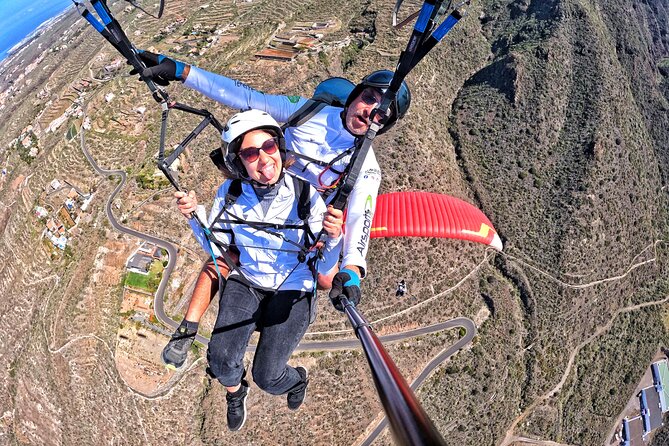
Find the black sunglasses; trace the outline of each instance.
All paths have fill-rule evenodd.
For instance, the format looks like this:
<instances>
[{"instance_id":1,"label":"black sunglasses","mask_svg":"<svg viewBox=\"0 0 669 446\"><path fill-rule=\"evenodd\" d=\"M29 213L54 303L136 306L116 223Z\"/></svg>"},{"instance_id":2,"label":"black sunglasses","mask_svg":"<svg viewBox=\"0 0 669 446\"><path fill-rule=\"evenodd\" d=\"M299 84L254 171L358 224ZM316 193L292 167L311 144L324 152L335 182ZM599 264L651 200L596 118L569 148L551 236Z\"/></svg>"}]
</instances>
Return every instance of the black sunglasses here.
<instances>
[{"instance_id":1,"label":"black sunglasses","mask_svg":"<svg viewBox=\"0 0 669 446\"><path fill-rule=\"evenodd\" d=\"M377 99L376 95L371 91L367 89L368 90L363 90L363 91L360 96L361 100L367 105L372 105L379 104L381 99Z\"/></svg>"}]
</instances>

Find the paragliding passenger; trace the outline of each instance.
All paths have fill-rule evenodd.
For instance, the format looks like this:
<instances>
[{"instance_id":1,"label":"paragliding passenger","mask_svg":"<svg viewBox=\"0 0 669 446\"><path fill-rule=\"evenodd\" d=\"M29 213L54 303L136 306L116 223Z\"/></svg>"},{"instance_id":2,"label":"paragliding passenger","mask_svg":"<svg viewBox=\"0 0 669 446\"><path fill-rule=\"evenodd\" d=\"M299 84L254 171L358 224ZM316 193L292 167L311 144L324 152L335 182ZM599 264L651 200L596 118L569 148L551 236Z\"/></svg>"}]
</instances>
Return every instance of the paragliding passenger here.
<instances>
[{"instance_id":1,"label":"paragliding passenger","mask_svg":"<svg viewBox=\"0 0 669 446\"><path fill-rule=\"evenodd\" d=\"M240 430L246 418L245 402L250 387L245 379L244 354L250 338L256 328L261 328L252 368L253 380L260 388L273 395L287 394L288 409L297 410L304 400L308 381L306 368L290 366L286 363L308 328L314 303L315 271L310 267L314 265L318 271L329 272L337 263L342 230L343 212L334 209L326 210L326 206L316 189L284 170L286 160L285 141L280 127L270 115L259 110L250 110L234 115L227 123L222 150L229 177L219 188L207 221L211 231L224 246L237 246L239 266L232 270L220 296L219 312L208 349L209 373L227 388L227 422L230 430ZM325 232L322 260L316 262L317 252L306 250L306 258L299 259L294 246L303 246L308 234L318 234L322 228ZM195 211L204 220L205 209L198 205L195 193L175 192L179 211L189 219ZM201 227L191 217L190 224L198 241L208 250L207 239ZM242 189L232 204L227 200L236 180ZM303 196L308 198L308 214L301 216L300 203ZM271 224L271 232L263 230L267 223ZM303 226L295 224L302 219Z\"/></svg>"},{"instance_id":2,"label":"paragliding passenger","mask_svg":"<svg viewBox=\"0 0 669 446\"><path fill-rule=\"evenodd\" d=\"M393 76L390 70L378 70L366 76L356 85L351 90L342 102L332 101L304 122L285 128L286 149L297 161L287 169L295 175L309 182L321 192L326 203L333 199L338 182L351 164L351 157L358 138L364 136L369 127L372 112L378 105ZM355 306L360 302L360 279L366 275L367 264L365 260L369 245L369 230L374 214L381 177L381 172L373 150L370 149L348 199L346 230L343 239L341 270L334 269L328 274L319 275L318 284L321 289L331 288L330 297L336 308L342 311L338 296L344 294ZM143 51L140 56L147 66L142 74L162 85L178 80L188 87L232 108L245 110L253 108L265 111L279 122L289 121L309 100L298 96L271 95L257 91L238 81L163 56ZM162 357L166 364L178 367L185 362L188 349L194 338L200 318L206 309L217 286L213 264L204 267L182 325L165 348ZM388 130L405 115L410 105L411 96L407 83L403 81L379 134Z\"/></svg>"}]
</instances>

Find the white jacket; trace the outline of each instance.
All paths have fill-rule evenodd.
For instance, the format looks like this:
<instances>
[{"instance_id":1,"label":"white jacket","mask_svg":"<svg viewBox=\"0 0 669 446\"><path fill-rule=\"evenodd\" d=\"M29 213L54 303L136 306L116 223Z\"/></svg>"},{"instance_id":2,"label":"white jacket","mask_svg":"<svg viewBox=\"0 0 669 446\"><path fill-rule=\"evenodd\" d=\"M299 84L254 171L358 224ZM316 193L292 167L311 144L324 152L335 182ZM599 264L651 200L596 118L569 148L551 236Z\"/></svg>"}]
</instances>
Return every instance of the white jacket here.
<instances>
[{"instance_id":1,"label":"white jacket","mask_svg":"<svg viewBox=\"0 0 669 446\"><path fill-rule=\"evenodd\" d=\"M218 230L231 230L234 235L234 242L240 252L240 266L232 275L243 274L250 282L259 287L275 290L296 290L313 291L315 285L313 275L306 262L300 263L298 259L298 248L279 237L259 229L254 229L243 224L226 223L225 220L235 220L228 213L222 214L218 220L214 222L225 202L226 194L232 181L227 179L219 188L208 219L203 206L198 206L197 213L199 218L207 223L216 239L225 245L231 244L232 238L230 232L219 232ZM297 207L298 199L295 192L292 178L287 173L278 184L279 190L265 216L251 183L242 181L242 192L234 204L227 209L229 213L245 221L279 224L300 224ZM307 223L315 236L321 230L326 207L320 195L313 187L309 186L311 208ZM324 259L318 262L318 272L324 273L328 272L337 264L341 238L332 239L325 236ZM304 229L277 229L269 228L272 232L280 234L304 247ZM195 220L191 219L190 224L195 236L205 250L209 252L209 243L204 233ZM220 251L216 245L212 244L213 253L219 257ZM316 253L309 253L307 260L313 257Z\"/></svg>"},{"instance_id":2,"label":"white jacket","mask_svg":"<svg viewBox=\"0 0 669 446\"><path fill-rule=\"evenodd\" d=\"M366 269L366 256L369 245L370 230L381 180L381 172L373 150L370 148L358 178L349 197L344 237L342 265L355 265L361 267L364 277ZM308 100L297 96L270 95L257 91L238 81L191 66L190 72L184 84L219 102L236 109L246 110L251 108L263 110L280 122L284 122ZM341 117L342 108L327 106L301 126L288 128L285 133L287 150L299 153L314 159L327 162L354 146L356 138L345 129ZM289 168L290 172L307 181L317 188L320 186L318 177L325 168L297 157L297 162ZM337 179L338 174L331 170L324 173L321 179L327 186ZM334 164L333 168L340 172L349 164L351 156L347 155Z\"/></svg>"}]
</instances>

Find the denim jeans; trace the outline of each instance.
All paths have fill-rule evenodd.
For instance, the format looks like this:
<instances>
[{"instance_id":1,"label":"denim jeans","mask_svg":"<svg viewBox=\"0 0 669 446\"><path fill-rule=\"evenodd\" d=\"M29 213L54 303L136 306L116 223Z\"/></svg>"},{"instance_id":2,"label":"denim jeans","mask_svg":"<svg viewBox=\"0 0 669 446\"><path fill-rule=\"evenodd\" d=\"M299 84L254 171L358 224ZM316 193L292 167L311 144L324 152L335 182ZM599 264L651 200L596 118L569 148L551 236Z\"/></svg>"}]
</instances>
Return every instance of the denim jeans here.
<instances>
[{"instance_id":1,"label":"denim jeans","mask_svg":"<svg viewBox=\"0 0 669 446\"><path fill-rule=\"evenodd\" d=\"M240 383L244 373L243 357L251 336L257 327L261 330L255 354L252 369L253 380L259 388L273 395L284 394L301 382L301 377L295 369L286 363L308 329L310 314L310 301L313 293L296 290L270 292L252 288L231 277L220 297L218 317L209 343L207 356L210 372L222 384L227 387L233 387Z\"/></svg>"}]
</instances>

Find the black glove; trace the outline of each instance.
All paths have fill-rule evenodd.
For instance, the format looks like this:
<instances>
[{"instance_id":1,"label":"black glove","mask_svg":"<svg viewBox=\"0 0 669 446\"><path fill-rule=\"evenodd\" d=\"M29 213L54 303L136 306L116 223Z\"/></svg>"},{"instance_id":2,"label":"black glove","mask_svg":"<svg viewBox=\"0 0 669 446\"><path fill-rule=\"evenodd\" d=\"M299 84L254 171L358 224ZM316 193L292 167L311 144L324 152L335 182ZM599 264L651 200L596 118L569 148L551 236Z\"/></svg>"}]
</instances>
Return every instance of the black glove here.
<instances>
[{"instance_id":1,"label":"black glove","mask_svg":"<svg viewBox=\"0 0 669 446\"><path fill-rule=\"evenodd\" d=\"M138 50L138 56L145 64L147 68L143 70L142 75L153 80L156 84L164 86L168 85L170 81L184 81L182 77L186 64L172 59L163 55L141 50ZM130 75L139 74L135 68L130 71Z\"/></svg>"},{"instance_id":2,"label":"black glove","mask_svg":"<svg viewBox=\"0 0 669 446\"><path fill-rule=\"evenodd\" d=\"M361 296L360 283L360 279L357 273L348 269L343 269L335 275L332 281L332 287L329 294L329 297L334 307L338 310L343 312L344 310L343 306L340 300L340 296L345 296L355 307L359 304Z\"/></svg>"}]
</instances>

